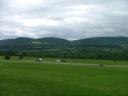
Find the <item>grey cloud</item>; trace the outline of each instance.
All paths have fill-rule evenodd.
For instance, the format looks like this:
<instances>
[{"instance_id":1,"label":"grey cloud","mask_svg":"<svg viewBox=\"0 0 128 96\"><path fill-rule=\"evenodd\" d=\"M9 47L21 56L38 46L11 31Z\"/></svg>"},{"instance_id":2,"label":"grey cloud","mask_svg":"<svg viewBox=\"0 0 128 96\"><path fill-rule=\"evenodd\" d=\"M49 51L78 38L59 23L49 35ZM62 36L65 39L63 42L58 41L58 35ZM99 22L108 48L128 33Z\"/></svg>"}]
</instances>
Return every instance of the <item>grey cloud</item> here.
<instances>
[{"instance_id":1,"label":"grey cloud","mask_svg":"<svg viewBox=\"0 0 128 96\"><path fill-rule=\"evenodd\" d=\"M31 37L35 38L48 37L58 37L65 38L71 40L85 38L91 37L112 36L128 36L128 30L127 26L128 16L128 1L126 0L37 0L0 0L0 34L1 34L0 39L7 38L13 38L23 36Z\"/></svg>"}]
</instances>

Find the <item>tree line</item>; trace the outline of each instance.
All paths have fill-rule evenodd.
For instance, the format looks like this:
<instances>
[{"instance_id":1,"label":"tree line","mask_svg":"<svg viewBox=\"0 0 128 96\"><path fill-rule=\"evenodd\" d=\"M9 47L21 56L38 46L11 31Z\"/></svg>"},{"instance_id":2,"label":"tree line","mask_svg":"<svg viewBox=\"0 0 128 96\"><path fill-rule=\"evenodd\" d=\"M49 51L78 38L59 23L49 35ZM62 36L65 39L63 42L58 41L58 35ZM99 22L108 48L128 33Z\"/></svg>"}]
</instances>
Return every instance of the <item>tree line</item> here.
<instances>
[{"instance_id":1,"label":"tree line","mask_svg":"<svg viewBox=\"0 0 128 96\"><path fill-rule=\"evenodd\" d=\"M113 60L128 60L128 48L109 48L105 47L107 48L101 47L103 48L99 47L85 47L87 48L83 47L84 48L80 47L74 47L72 48L58 48L60 49L55 48L51 49L39 50L12 50L0 51L0 55L3 56L5 56L6 59L8 59L12 56L17 56L20 58L18 59L23 59L24 56L38 57L39 56L49 58L53 57L54 58L58 57L63 58L73 58L88 59L98 59Z\"/></svg>"}]
</instances>

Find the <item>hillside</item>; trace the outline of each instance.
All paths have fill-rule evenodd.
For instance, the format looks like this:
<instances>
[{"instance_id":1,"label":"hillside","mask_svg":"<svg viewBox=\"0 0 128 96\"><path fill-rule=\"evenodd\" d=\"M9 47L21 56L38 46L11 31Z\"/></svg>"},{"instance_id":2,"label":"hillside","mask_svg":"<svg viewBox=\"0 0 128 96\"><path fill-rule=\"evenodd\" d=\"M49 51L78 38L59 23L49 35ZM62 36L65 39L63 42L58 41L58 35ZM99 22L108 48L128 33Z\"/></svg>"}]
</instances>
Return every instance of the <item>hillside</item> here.
<instances>
[{"instance_id":1,"label":"hillside","mask_svg":"<svg viewBox=\"0 0 128 96\"><path fill-rule=\"evenodd\" d=\"M128 38L126 37L98 37L83 39L71 41L69 41L65 39L51 37L43 38L36 39L28 38L22 38L24 37L20 38L12 39L0 40L0 44L1 48L3 46L9 46L6 48L9 48L11 46L28 46L32 45L30 46L34 45L32 46L36 45L40 45L39 46L52 44L52 45L56 44L55 45L59 44L61 45L65 44L74 45L80 46L78 45L87 45L93 47L93 46L95 47L97 45L101 46L106 45L124 45L126 44L127 46L128 42Z\"/></svg>"},{"instance_id":2,"label":"hillside","mask_svg":"<svg viewBox=\"0 0 128 96\"><path fill-rule=\"evenodd\" d=\"M123 45L128 44L128 38L126 37L93 37L95 38L91 38L83 39L74 41L73 40L74 44L84 45L88 45L92 46L99 45L103 46L104 45Z\"/></svg>"},{"instance_id":3,"label":"hillside","mask_svg":"<svg viewBox=\"0 0 128 96\"><path fill-rule=\"evenodd\" d=\"M124 58L124 56L127 60L128 56L127 54L128 50L128 38L126 37L99 37L83 39L79 40L69 41L64 39L52 37L42 38L37 39L29 38L23 38L23 37L21 38L1 40L0 41L0 54L6 54L8 51L10 54L14 54L16 55L17 53L26 52L28 55L33 56L37 56L37 55L53 57L58 57L79 58L94 58L94 59L98 58L103 59L120 58Z\"/></svg>"}]
</instances>

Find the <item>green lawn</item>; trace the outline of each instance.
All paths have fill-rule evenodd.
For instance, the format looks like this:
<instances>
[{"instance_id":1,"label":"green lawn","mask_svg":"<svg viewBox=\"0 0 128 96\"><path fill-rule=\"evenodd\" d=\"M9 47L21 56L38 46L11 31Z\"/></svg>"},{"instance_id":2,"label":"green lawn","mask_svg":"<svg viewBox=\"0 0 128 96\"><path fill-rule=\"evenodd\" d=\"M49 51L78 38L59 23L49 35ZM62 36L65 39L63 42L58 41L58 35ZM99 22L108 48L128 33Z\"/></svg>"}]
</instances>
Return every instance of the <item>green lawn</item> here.
<instances>
[{"instance_id":1,"label":"green lawn","mask_svg":"<svg viewBox=\"0 0 128 96\"><path fill-rule=\"evenodd\" d=\"M75 65L49 64L41 64L25 62L15 62L7 61L9 62L4 61L0 61L0 96L128 96L128 68L123 68L103 67Z\"/></svg>"},{"instance_id":2,"label":"green lawn","mask_svg":"<svg viewBox=\"0 0 128 96\"><path fill-rule=\"evenodd\" d=\"M83 64L101 64L114 65L128 65L128 61L120 61L116 60L118 61L110 60L103 60L89 59L64 59L68 62L66 63L70 63ZM45 58L46 61L50 61L54 62L58 59L56 58Z\"/></svg>"},{"instance_id":3,"label":"green lawn","mask_svg":"<svg viewBox=\"0 0 128 96\"><path fill-rule=\"evenodd\" d=\"M99 64L114 65L128 65L128 61L122 61L116 60L118 61L110 60L104 60L90 59L73 59L69 58L71 59L64 59L64 60L68 61L65 63L69 63L82 64ZM30 61L35 62L37 58L33 57L24 57L24 59L23 60L19 60L19 58L15 56L12 56L10 61L28 61L32 62ZM44 58L44 61L47 62L57 63L56 60L61 59L62 59L64 58ZM4 58L3 56L0 56L0 61L5 59Z\"/></svg>"}]
</instances>

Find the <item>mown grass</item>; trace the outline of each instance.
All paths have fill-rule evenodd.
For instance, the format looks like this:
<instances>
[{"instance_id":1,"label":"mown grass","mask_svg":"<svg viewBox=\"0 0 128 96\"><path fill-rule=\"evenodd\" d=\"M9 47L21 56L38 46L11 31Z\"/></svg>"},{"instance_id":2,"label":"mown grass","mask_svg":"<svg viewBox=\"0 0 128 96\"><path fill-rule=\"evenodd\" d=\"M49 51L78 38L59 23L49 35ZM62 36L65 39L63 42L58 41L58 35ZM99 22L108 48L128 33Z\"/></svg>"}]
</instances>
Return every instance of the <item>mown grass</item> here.
<instances>
[{"instance_id":1,"label":"mown grass","mask_svg":"<svg viewBox=\"0 0 128 96\"><path fill-rule=\"evenodd\" d=\"M107 65L128 65L128 61L120 61L120 60L114 61L114 60L97 60L97 59L74 59L74 58L73 59L70 58L70 59L64 59L65 60L67 61L67 63L76 63L76 64L107 64ZM46 61L52 61L55 62L57 60L57 58L45 58ZM60 59L59 57L58 59ZM63 59L63 58L62 58Z\"/></svg>"},{"instance_id":2,"label":"mown grass","mask_svg":"<svg viewBox=\"0 0 128 96\"><path fill-rule=\"evenodd\" d=\"M72 58L74 59L70 58L65 58L67 59L61 58L44 58L42 59L46 62L56 63L56 60L60 60L58 59L62 60L66 60L66 63L83 64L99 64L114 65L128 65L128 61L124 61L116 60L117 61L111 60L105 60L91 59L80 59ZM22 60L20 60L18 56L11 56L11 60L7 60L9 61L26 61L35 62L37 58L35 57L24 57L24 59ZM4 56L0 56L0 61L2 60L6 60L4 58Z\"/></svg>"},{"instance_id":3,"label":"mown grass","mask_svg":"<svg viewBox=\"0 0 128 96\"><path fill-rule=\"evenodd\" d=\"M26 62L11 62L0 61L0 96L128 96L128 68L116 68L106 67L86 66L65 65L53 64L42 64Z\"/></svg>"}]
</instances>

